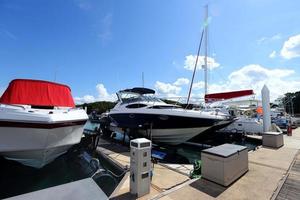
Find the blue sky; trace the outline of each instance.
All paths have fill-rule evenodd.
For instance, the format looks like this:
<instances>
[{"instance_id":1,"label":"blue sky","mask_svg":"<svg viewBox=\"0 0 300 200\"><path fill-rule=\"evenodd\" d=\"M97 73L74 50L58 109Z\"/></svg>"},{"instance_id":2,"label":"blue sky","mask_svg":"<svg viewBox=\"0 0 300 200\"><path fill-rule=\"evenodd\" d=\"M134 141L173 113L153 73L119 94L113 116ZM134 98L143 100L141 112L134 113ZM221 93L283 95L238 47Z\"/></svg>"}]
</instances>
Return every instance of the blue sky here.
<instances>
[{"instance_id":1,"label":"blue sky","mask_svg":"<svg viewBox=\"0 0 300 200\"><path fill-rule=\"evenodd\" d=\"M209 93L242 89L254 89L258 96L264 83L270 88L272 100L286 92L300 90L300 2L292 0L281 1L277 0L215 0L211 1L189 0L170 0L166 1L156 0L133 0L129 1L105 0L38 0L0 0L0 67L1 71L0 92L4 90L11 80L17 78L27 78L48 80L67 84L71 86L73 95L77 102L88 102L100 100L111 100L116 90L142 85L142 71L145 75L145 87L154 88L160 96L187 96L188 85L192 75L192 69L203 23L204 5L208 3L210 20L209 29L209 43L208 47L210 60L209 83ZM199 65L196 75L193 93L193 97L203 97L203 72Z\"/></svg>"}]
</instances>

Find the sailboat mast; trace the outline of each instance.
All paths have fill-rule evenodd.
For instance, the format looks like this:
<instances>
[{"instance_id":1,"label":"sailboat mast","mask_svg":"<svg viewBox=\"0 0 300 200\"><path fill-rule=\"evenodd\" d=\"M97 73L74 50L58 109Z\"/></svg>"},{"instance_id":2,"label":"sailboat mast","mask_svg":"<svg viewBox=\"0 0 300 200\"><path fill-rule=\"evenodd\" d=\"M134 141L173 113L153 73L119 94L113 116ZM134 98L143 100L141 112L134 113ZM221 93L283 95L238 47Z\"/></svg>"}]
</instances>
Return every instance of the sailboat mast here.
<instances>
[{"instance_id":1,"label":"sailboat mast","mask_svg":"<svg viewBox=\"0 0 300 200\"><path fill-rule=\"evenodd\" d=\"M206 5L205 8L205 26L204 30L205 40L204 39L205 45L204 43L205 47L205 51L204 64L204 91L206 95L208 92L208 67L207 63L208 49L208 5Z\"/></svg>"},{"instance_id":2,"label":"sailboat mast","mask_svg":"<svg viewBox=\"0 0 300 200\"><path fill-rule=\"evenodd\" d=\"M202 45L202 41L205 34L205 52L204 63L204 67L203 65L204 70L205 78L204 76L205 82L205 94L207 94L207 58L207 48L208 32L207 28L208 24L208 5L206 5L205 8L205 16L203 30L201 36L200 42L198 48L196 60L193 72L192 79L190 84L189 91L187 99L187 106L188 106L191 94L194 78L198 63L198 59L200 55L200 50Z\"/></svg>"},{"instance_id":3,"label":"sailboat mast","mask_svg":"<svg viewBox=\"0 0 300 200\"><path fill-rule=\"evenodd\" d=\"M203 29L201 36L200 42L198 48L196 59L195 63L192 77L189 90L187 101L187 106L188 106L191 94L193 83L195 74L197 69L198 61L199 57L202 44L204 32L204 31Z\"/></svg>"}]
</instances>

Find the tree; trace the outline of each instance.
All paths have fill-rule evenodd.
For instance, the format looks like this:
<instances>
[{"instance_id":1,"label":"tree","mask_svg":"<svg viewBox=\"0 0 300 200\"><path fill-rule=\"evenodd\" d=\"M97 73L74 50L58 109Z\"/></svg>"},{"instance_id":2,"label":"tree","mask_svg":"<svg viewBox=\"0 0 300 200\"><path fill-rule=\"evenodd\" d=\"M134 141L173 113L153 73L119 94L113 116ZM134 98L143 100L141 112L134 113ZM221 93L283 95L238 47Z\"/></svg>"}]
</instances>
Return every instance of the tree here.
<instances>
[{"instance_id":1,"label":"tree","mask_svg":"<svg viewBox=\"0 0 300 200\"><path fill-rule=\"evenodd\" d=\"M286 112L290 114L300 113L300 91L293 93L286 93L282 99L281 100L282 104L284 107Z\"/></svg>"},{"instance_id":2,"label":"tree","mask_svg":"<svg viewBox=\"0 0 300 200\"><path fill-rule=\"evenodd\" d=\"M100 102L86 103L80 105L76 105L76 107L83 107L83 108L87 107L87 112L89 115L92 111L96 111L98 115L99 114L100 114L109 110L113 108L116 104L115 102L103 101L98 101Z\"/></svg>"}]
</instances>

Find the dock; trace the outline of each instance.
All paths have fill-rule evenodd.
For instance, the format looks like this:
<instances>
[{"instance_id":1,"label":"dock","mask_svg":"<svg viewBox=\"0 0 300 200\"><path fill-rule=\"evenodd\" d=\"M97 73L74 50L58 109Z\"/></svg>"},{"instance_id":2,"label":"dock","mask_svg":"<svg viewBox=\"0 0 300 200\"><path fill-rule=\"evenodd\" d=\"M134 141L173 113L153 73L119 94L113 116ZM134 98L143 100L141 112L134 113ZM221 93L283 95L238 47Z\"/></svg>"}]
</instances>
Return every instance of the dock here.
<instances>
[{"instance_id":1,"label":"dock","mask_svg":"<svg viewBox=\"0 0 300 200\"><path fill-rule=\"evenodd\" d=\"M190 170L192 169L192 165L158 164L153 164L153 178L151 184L151 189L149 194L140 198L141 200L146 199L178 200L181 199L218 199L222 200L243 199L254 199L258 200L273 199L300 199L300 155L299 151L300 147L300 128L293 130L293 136L284 135L284 146L278 149L267 148L261 146L254 151L248 152L249 160L249 171L227 188L204 179L190 179L188 175ZM130 165L129 148L116 143L115 144L100 142L99 147L96 149L119 165L125 167ZM129 193L129 176L121 187L119 191L115 193L112 199L136 199Z\"/></svg>"},{"instance_id":2,"label":"dock","mask_svg":"<svg viewBox=\"0 0 300 200\"><path fill-rule=\"evenodd\" d=\"M298 153L292 165L280 190L279 191L278 195L276 195L276 200L283 200L287 199L292 200L296 200L300 199L300 153Z\"/></svg>"}]
</instances>

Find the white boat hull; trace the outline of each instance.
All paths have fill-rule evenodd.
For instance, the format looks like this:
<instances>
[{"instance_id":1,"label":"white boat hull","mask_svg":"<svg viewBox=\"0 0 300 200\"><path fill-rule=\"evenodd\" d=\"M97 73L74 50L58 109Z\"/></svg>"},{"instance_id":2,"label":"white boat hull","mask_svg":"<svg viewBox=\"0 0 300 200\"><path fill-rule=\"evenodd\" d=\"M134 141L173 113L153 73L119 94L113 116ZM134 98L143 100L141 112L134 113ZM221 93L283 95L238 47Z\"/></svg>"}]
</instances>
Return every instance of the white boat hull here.
<instances>
[{"instance_id":1,"label":"white boat hull","mask_svg":"<svg viewBox=\"0 0 300 200\"><path fill-rule=\"evenodd\" d=\"M66 152L71 146L80 142L82 136L83 130L83 125L76 125L72 126L68 126L56 128L48 129L43 128L9 127L0 127L0 155L1 155L10 160L17 161L25 165L37 168L41 168L52 161L59 156Z\"/></svg>"},{"instance_id":2,"label":"white boat hull","mask_svg":"<svg viewBox=\"0 0 300 200\"><path fill-rule=\"evenodd\" d=\"M177 145L185 142L198 135L212 127L198 127L196 128L186 128L166 129L153 129L150 135L150 130L146 131L148 132L142 131L141 130L141 135L142 133L145 137L152 138L152 140L158 142L173 145Z\"/></svg>"}]
</instances>

